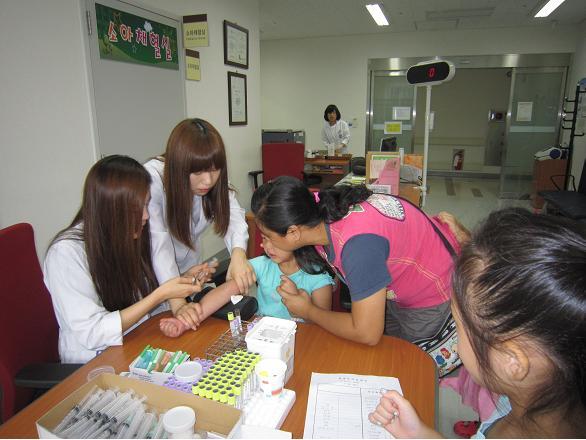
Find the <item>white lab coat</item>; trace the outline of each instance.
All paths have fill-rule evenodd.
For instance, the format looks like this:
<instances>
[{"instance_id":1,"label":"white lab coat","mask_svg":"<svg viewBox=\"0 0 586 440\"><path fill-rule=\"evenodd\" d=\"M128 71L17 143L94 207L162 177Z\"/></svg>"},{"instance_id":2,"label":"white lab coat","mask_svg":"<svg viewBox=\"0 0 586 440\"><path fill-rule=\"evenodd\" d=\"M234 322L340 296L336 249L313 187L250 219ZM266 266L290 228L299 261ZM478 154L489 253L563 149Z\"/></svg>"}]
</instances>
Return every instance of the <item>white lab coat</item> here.
<instances>
[{"instance_id":1,"label":"white lab coat","mask_svg":"<svg viewBox=\"0 0 586 440\"><path fill-rule=\"evenodd\" d=\"M105 309L95 289L89 270L84 242L68 238L58 241L49 248L44 263L44 281L51 295L54 309L59 326L59 355L62 363L85 363L110 346L122 345L123 337L120 311L109 312ZM129 332L151 316L168 308L166 301L142 318L139 322L125 332ZM75 226L76 230L82 226Z\"/></svg>"},{"instance_id":2,"label":"white lab coat","mask_svg":"<svg viewBox=\"0 0 586 440\"><path fill-rule=\"evenodd\" d=\"M202 196L193 195L193 207L191 219L191 235L195 249L191 249L173 237L168 229L166 217L166 196L164 191L162 178L164 170L164 162L153 158L144 165L152 177L151 192L151 200L148 207L151 238L152 259L156 277L162 283L183 273L194 265L201 263L201 235L208 226L213 224L205 218L202 203ZM224 238L226 246L230 253L236 246L246 250L248 241L248 230L245 218L245 210L241 208L233 191L229 191L230 219L228 230Z\"/></svg>"},{"instance_id":3,"label":"white lab coat","mask_svg":"<svg viewBox=\"0 0 586 440\"><path fill-rule=\"evenodd\" d=\"M322 140L325 147L332 146L335 148L341 144L345 145L339 152L343 154L347 153L348 149L347 147L350 139L350 132L348 124L344 121L340 119L332 127L328 121L324 121L324 124L322 130Z\"/></svg>"}]
</instances>

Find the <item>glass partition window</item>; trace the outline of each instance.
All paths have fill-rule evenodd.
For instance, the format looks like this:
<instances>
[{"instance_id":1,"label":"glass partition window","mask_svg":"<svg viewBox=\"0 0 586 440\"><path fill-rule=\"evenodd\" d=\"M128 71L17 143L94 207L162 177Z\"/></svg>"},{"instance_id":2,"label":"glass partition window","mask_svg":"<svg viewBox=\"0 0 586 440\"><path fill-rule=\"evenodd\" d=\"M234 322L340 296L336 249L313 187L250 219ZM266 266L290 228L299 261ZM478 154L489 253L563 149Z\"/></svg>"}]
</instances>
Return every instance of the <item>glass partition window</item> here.
<instances>
[{"instance_id":1,"label":"glass partition window","mask_svg":"<svg viewBox=\"0 0 586 440\"><path fill-rule=\"evenodd\" d=\"M415 87L409 84L406 79L405 72L373 72L371 87L372 118L371 133L366 149L368 151L380 151L381 142L382 138L396 138L397 148L404 148L406 153L411 153L413 149L413 138L415 107Z\"/></svg>"}]
</instances>

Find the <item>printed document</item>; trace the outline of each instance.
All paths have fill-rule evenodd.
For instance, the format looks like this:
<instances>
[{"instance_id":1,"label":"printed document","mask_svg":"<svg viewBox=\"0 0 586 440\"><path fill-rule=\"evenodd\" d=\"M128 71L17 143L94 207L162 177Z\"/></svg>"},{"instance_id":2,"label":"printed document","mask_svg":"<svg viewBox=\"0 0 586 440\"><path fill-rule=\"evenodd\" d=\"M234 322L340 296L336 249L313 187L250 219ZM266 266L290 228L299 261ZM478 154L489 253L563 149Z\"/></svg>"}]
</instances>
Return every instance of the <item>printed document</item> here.
<instances>
[{"instance_id":1,"label":"printed document","mask_svg":"<svg viewBox=\"0 0 586 440\"><path fill-rule=\"evenodd\" d=\"M303 438L312 439L340 439L344 438L385 439L392 438L390 434L381 427L371 423L368 418L369 413L374 411L380 400L381 394L388 390L395 390L402 394L399 379L391 377L355 375L351 374L326 374L312 373Z\"/></svg>"}]
</instances>

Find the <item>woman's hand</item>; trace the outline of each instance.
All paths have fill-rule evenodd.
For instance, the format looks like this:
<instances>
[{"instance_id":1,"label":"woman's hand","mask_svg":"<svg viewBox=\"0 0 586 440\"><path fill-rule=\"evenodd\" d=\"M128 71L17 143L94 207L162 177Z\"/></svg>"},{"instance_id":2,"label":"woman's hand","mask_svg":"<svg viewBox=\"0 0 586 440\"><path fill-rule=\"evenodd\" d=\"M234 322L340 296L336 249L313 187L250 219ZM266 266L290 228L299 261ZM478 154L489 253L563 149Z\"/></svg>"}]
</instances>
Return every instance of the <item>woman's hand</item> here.
<instances>
[{"instance_id":1,"label":"woman's hand","mask_svg":"<svg viewBox=\"0 0 586 440\"><path fill-rule=\"evenodd\" d=\"M379 404L374 412L369 415L369 420L375 424L381 426L397 438L425 438L429 436L431 430L422 423L411 403L396 391L388 391L382 396Z\"/></svg>"},{"instance_id":2,"label":"woman's hand","mask_svg":"<svg viewBox=\"0 0 586 440\"><path fill-rule=\"evenodd\" d=\"M183 322L176 318L172 317L173 318L162 318L159 322L160 330L165 336L174 338L179 336L189 329Z\"/></svg>"},{"instance_id":3,"label":"woman's hand","mask_svg":"<svg viewBox=\"0 0 586 440\"><path fill-rule=\"evenodd\" d=\"M442 223L446 224L454 235L457 241L461 245L463 245L469 241L470 241L471 235L468 229L463 226L455 216L450 213L443 211L436 216Z\"/></svg>"},{"instance_id":4,"label":"woman's hand","mask_svg":"<svg viewBox=\"0 0 586 440\"><path fill-rule=\"evenodd\" d=\"M195 276L181 276L169 280L158 287L153 293L159 296L161 301L160 302L171 299L183 299L202 290L202 282L198 281Z\"/></svg>"},{"instance_id":5,"label":"woman's hand","mask_svg":"<svg viewBox=\"0 0 586 440\"><path fill-rule=\"evenodd\" d=\"M188 328L190 328L195 331L200 324L203 320L203 311L202 306L198 303L184 303L175 313L175 317L180 321Z\"/></svg>"},{"instance_id":6,"label":"woman's hand","mask_svg":"<svg viewBox=\"0 0 586 440\"><path fill-rule=\"evenodd\" d=\"M218 261L214 259L213 261L204 263L198 265L194 265L182 275L191 277L195 276L197 280L201 281L203 283L211 281L213 275L216 271L218 265Z\"/></svg>"},{"instance_id":7,"label":"woman's hand","mask_svg":"<svg viewBox=\"0 0 586 440\"><path fill-rule=\"evenodd\" d=\"M281 284L276 289L277 293L281 296L283 304L285 305L291 314L308 320L309 314L312 304L310 296L302 289L298 289L294 282L290 280L287 276L283 275L281 277Z\"/></svg>"},{"instance_id":8,"label":"woman's hand","mask_svg":"<svg viewBox=\"0 0 586 440\"><path fill-rule=\"evenodd\" d=\"M250 286L256 282L256 275L253 268L249 262L243 249L239 248L234 248L232 251L230 264L228 268L226 279L229 280L233 279L237 284L240 293L247 294Z\"/></svg>"}]
</instances>

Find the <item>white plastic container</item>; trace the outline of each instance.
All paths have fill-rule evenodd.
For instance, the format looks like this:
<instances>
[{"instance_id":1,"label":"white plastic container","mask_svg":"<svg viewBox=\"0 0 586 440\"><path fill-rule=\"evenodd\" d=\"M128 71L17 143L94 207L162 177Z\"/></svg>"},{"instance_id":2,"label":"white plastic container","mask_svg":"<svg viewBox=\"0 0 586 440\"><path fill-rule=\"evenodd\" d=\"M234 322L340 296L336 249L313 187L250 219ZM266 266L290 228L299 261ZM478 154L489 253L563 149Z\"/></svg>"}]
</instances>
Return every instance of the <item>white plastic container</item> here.
<instances>
[{"instance_id":1,"label":"white plastic container","mask_svg":"<svg viewBox=\"0 0 586 440\"><path fill-rule=\"evenodd\" d=\"M185 406L178 406L168 410L163 417L163 424L165 431L169 433L169 438L180 439L186 439L193 438L194 432L194 427L196 420L195 412L192 408Z\"/></svg>"},{"instance_id":2,"label":"white plastic container","mask_svg":"<svg viewBox=\"0 0 586 440\"><path fill-rule=\"evenodd\" d=\"M262 356L262 359L279 359L286 363L287 369L285 380L286 384L294 370L294 358L295 336L297 324L294 321L271 317L263 317L245 337L248 351L257 352Z\"/></svg>"},{"instance_id":3,"label":"white plastic container","mask_svg":"<svg viewBox=\"0 0 586 440\"><path fill-rule=\"evenodd\" d=\"M176 378L179 382L189 383L198 381L202 375L203 369L200 363L192 361L188 361L178 365L174 370L174 374Z\"/></svg>"},{"instance_id":4,"label":"white plastic container","mask_svg":"<svg viewBox=\"0 0 586 440\"><path fill-rule=\"evenodd\" d=\"M263 359L256 365L255 370L259 384L260 390L265 397L274 397L278 396L283 392L284 386L284 379L286 374L287 366L285 362L279 359Z\"/></svg>"}]
</instances>

